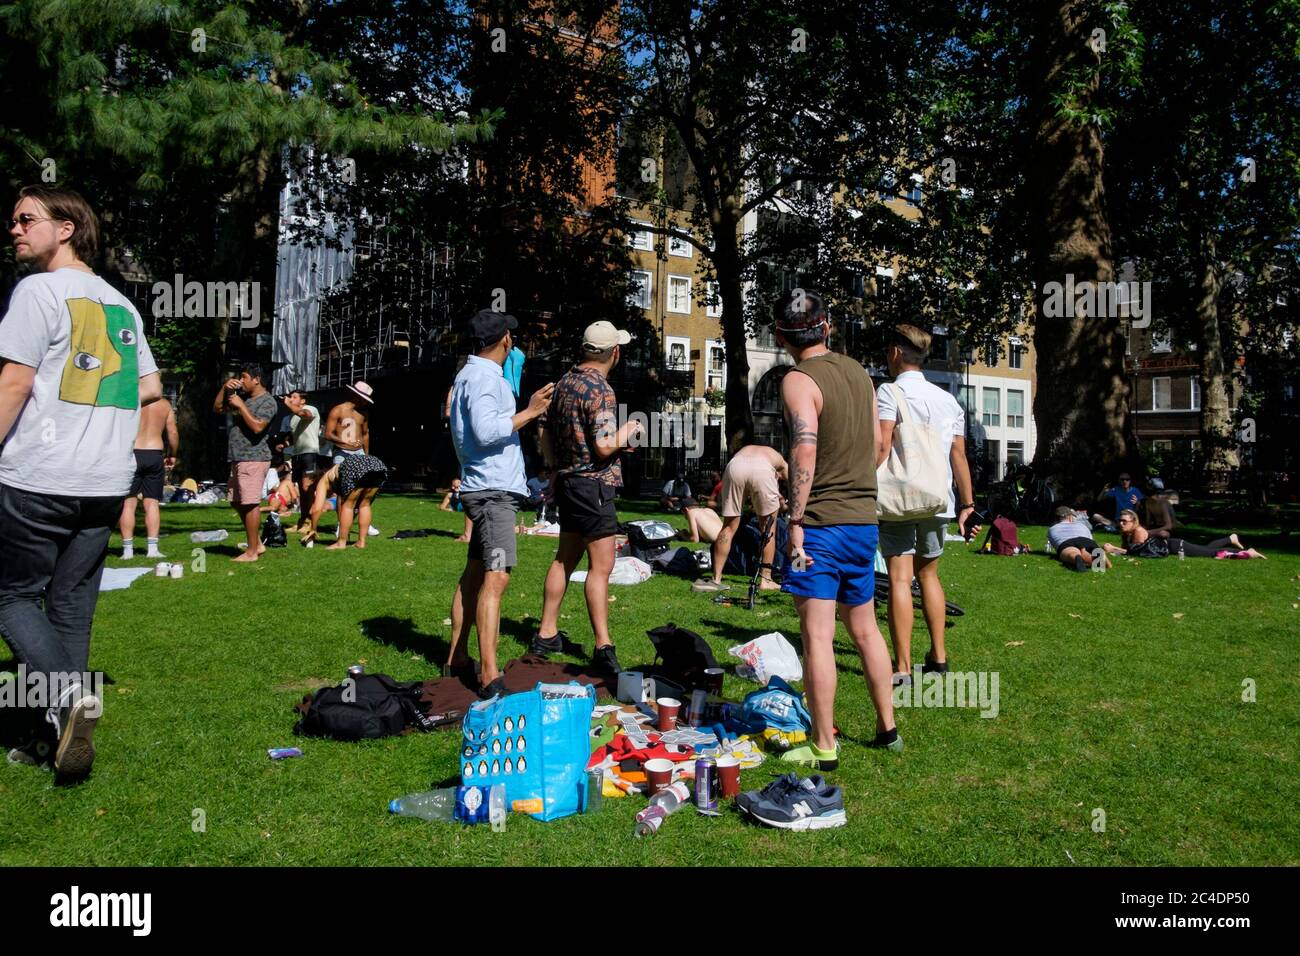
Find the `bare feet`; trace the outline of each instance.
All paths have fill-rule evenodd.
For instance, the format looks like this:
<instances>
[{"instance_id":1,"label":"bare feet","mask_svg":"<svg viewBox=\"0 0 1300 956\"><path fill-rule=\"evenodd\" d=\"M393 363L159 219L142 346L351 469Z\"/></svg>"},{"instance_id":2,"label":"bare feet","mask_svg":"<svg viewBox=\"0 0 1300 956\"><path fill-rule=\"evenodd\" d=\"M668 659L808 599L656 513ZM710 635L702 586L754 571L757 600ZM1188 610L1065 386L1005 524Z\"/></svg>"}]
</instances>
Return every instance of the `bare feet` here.
<instances>
[{"instance_id":1,"label":"bare feet","mask_svg":"<svg viewBox=\"0 0 1300 956\"><path fill-rule=\"evenodd\" d=\"M1232 533L1229 537L1229 539L1233 546L1239 549L1243 549L1242 543L1236 533Z\"/></svg>"},{"instance_id":2,"label":"bare feet","mask_svg":"<svg viewBox=\"0 0 1300 956\"><path fill-rule=\"evenodd\" d=\"M327 550L343 550L348 547L346 539L340 539L325 548Z\"/></svg>"},{"instance_id":3,"label":"bare feet","mask_svg":"<svg viewBox=\"0 0 1300 956\"><path fill-rule=\"evenodd\" d=\"M1267 560L1266 556L1254 549L1255 548L1245 549L1244 553L1253 558L1263 559Z\"/></svg>"},{"instance_id":4,"label":"bare feet","mask_svg":"<svg viewBox=\"0 0 1300 956\"><path fill-rule=\"evenodd\" d=\"M359 549L364 549L366 546L364 537L357 542L353 546L354 548Z\"/></svg>"},{"instance_id":5,"label":"bare feet","mask_svg":"<svg viewBox=\"0 0 1300 956\"><path fill-rule=\"evenodd\" d=\"M759 589L765 591L780 591L781 586L770 579L766 578L760 578L759 585Z\"/></svg>"},{"instance_id":6,"label":"bare feet","mask_svg":"<svg viewBox=\"0 0 1300 956\"><path fill-rule=\"evenodd\" d=\"M312 547L317 536L317 532L309 529L302 534L301 541L302 545L306 547Z\"/></svg>"},{"instance_id":7,"label":"bare feet","mask_svg":"<svg viewBox=\"0 0 1300 956\"><path fill-rule=\"evenodd\" d=\"M466 536L462 535L452 539L457 542L464 543L468 543L470 539Z\"/></svg>"},{"instance_id":8,"label":"bare feet","mask_svg":"<svg viewBox=\"0 0 1300 956\"><path fill-rule=\"evenodd\" d=\"M254 551L250 549L239 555L232 558L231 561L242 563L249 563L256 562L260 556L261 551Z\"/></svg>"}]
</instances>

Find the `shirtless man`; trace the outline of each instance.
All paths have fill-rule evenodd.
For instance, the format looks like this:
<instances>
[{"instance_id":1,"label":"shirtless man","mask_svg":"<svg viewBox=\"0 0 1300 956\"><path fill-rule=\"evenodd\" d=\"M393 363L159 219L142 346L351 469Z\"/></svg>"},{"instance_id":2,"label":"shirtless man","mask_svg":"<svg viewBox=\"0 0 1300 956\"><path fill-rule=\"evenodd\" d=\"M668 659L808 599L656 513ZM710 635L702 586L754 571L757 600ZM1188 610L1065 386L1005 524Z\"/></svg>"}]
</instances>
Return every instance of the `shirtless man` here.
<instances>
[{"instance_id":1,"label":"shirtless man","mask_svg":"<svg viewBox=\"0 0 1300 956\"><path fill-rule=\"evenodd\" d=\"M119 525L123 548L121 558L127 560L134 558L133 543L137 498L143 496L147 539L147 558L165 558L159 550L158 541L160 530L160 509L165 473L174 466L179 445L179 437L174 411L166 397L141 408L140 420L134 447L136 469L128 495L123 504ZM164 439L171 454L164 456Z\"/></svg>"},{"instance_id":2,"label":"shirtless man","mask_svg":"<svg viewBox=\"0 0 1300 956\"><path fill-rule=\"evenodd\" d=\"M729 461L723 474L721 494L721 514L724 523L713 544L712 557L713 578L696 581L692 588L697 591L719 591L729 588L722 581L723 570L727 561L735 534L740 527L747 498L759 518L759 531L768 538L763 546L760 585L761 590L778 590L780 586L773 582L772 574L775 552L775 519L781 503L779 482L788 478L788 465L776 450L767 446L749 445L741 448Z\"/></svg>"},{"instance_id":3,"label":"shirtless man","mask_svg":"<svg viewBox=\"0 0 1300 956\"><path fill-rule=\"evenodd\" d=\"M324 435L335 447L334 467L328 474L329 485L338 489L339 538L326 550L346 549L348 536L355 513L359 521L359 537L355 547L364 550L366 537L371 535L372 502L387 475L387 470L381 461L370 455L369 414L373 404L372 388L362 380L348 387L355 398L345 400L332 408L326 420Z\"/></svg>"}]
</instances>

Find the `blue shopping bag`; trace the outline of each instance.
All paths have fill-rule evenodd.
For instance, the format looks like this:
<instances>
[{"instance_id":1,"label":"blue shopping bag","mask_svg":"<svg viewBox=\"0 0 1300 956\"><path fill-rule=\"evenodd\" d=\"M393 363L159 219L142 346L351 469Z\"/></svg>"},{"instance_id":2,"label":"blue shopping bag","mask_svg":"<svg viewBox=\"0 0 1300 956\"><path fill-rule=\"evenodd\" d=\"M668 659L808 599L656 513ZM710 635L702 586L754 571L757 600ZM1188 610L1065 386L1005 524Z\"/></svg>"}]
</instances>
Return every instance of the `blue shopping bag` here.
<instances>
[{"instance_id":1,"label":"blue shopping bag","mask_svg":"<svg viewBox=\"0 0 1300 956\"><path fill-rule=\"evenodd\" d=\"M549 820L580 812L586 809L586 766L590 756L589 729L596 696L592 685L540 683L531 691L507 695L474 704L464 716L460 758L462 785L489 787L498 783L505 784L508 804L531 804L537 809L526 811L537 819Z\"/></svg>"}]
</instances>

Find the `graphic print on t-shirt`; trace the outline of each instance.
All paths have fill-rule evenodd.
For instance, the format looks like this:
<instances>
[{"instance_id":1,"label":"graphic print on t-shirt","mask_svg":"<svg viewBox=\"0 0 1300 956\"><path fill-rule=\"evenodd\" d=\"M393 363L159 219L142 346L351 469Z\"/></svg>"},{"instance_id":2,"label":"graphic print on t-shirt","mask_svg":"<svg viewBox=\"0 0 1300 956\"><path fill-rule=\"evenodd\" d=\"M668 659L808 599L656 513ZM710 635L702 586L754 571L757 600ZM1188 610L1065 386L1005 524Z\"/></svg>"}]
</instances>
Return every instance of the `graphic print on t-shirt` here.
<instances>
[{"instance_id":1,"label":"graphic print on t-shirt","mask_svg":"<svg viewBox=\"0 0 1300 956\"><path fill-rule=\"evenodd\" d=\"M68 403L135 410L138 406L139 383L136 323L132 314L126 307L104 304L85 297L65 300L71 319L69 354L60 382L59 399Z\"/></svg>"}]
</instances>

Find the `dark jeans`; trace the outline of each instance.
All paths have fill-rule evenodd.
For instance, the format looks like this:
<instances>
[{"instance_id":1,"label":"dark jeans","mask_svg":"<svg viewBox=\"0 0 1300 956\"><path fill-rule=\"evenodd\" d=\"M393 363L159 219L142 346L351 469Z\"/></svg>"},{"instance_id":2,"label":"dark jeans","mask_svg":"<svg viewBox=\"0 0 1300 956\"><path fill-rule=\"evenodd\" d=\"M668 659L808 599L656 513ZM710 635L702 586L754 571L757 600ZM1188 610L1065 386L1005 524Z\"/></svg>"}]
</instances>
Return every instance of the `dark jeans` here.
<instances>
[{"instance_id":1,"label":"dark jeans","mask_svg":"<svg viewBox=\"0 0 1300 956\"><path fill-rule=\"evenodd\" d=\"M1169 537L1169 555L1176 558L1181 548L1186 557L1214 557L1221 550L1226 550L1234 552L1240 550L1232 543L1230 538L1220 538L1203 545L1177 537Z\"/></svg>"},{"instance_id":2,"label":"dark jeans","mask_svg":"<svg viewBox=\"0 0 1300 956\"><path fill-rule=\"evenodd\" d=\"M0 485L0 634L29 672L76 673L87 671L91 629L110 533L120 516L122 496L81 498L38 494Z\"/></svg>"}]
</instances>

